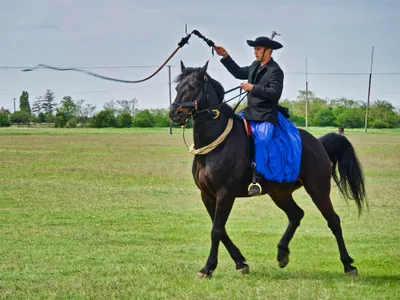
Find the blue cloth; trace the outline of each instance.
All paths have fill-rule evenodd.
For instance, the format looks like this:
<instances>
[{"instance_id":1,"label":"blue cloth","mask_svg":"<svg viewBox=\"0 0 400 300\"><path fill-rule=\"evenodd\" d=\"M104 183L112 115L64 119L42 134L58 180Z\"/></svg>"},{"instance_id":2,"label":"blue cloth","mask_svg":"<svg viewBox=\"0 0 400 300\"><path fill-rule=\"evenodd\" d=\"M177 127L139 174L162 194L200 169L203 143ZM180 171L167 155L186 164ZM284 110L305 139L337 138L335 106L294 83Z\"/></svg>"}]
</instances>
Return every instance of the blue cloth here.
<instances>
[{"instance_id":1,"label":"blue cloth","mask_svg":"<svg viewBox=\"0 0 400 300\"><path fill-rule=\"evenodd\" d=\"M300 135L298 130L294 124L283 116L279 111L278 113L278 121L277 125L267 122L248 121L252 130L255 141L255 154L256 170L263 175L268 180L278 182L296 182L300 169L300 165L302 149L302 145ZM243 113L237 114L243 118Z\"/></svg>"}]
</instances>

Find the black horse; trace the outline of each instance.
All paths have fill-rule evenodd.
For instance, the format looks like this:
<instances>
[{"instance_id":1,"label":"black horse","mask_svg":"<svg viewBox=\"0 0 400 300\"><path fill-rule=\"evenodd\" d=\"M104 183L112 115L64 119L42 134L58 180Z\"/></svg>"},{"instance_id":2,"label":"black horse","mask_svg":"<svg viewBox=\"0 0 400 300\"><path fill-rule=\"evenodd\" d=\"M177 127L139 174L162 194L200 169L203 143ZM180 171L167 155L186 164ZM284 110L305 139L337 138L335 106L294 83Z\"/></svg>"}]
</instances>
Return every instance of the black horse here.
<instances>
[{"instance_id":1,"label":"black horse","mask_svg":"<svg viewBox=\"0 0 400 300\"><path fill-rule=\"evenodd\" d=\"M211 250L205 266L199 271L199 277L210 277L217 266L218 249L220 241L224 244L236 265L236 270L241 273L249 273L249 267L245 262L245 258L229 237L226 231L225 226L236 197L247 197L252 174L248 138L243 120L235 114L232 108L223 102L224 92L222 85L207 74L208 61L203 68L186 68L181 61L181 73L177 78L177 95L169 114L170 119L175 123L183 125L193 118L193 134L195 153L192 170L195 182L201 192L202 200L213 222L211 234ZM286 230L278 244L277 260L281 269L289 263L289 244L305 212L295 203L292 197L293 192L303 186L326 220L329 227L336 238L345 274L358 275L357 268L352 265L353 261L346 249L339 218L335 212L330 199L331 176L337 184L343 196L347 199L354 199L360 212L365 198L365 189L363 172L353 147L345 136L334 133L330 133L318 139L306 131L299 129L302 142L301 166L298 181L291 183L280 183L263 180L261 183L263 194L269 194L276 205L286 213L289 223ZM339 175L335 172L337 166Z\"/></svg>"}]
</instances>

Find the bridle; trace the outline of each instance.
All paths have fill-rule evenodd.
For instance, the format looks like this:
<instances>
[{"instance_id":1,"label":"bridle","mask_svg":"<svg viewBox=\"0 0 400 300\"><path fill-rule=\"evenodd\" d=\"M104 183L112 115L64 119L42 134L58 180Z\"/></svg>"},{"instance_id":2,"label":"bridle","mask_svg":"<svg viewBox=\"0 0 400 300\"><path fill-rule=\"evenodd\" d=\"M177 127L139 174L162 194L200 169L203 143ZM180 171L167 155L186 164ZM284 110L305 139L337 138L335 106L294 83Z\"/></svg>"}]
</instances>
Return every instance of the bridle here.
<instances>
[{"instance_id":1,"label":"bridle","mask_svg":"<svg viewBox=\"0 0 400 300\"><path fill-rule=\"evenodd\" d=\"M175 103L171 104L171 108L177 111L182 111L187 114L187 118L184 121L184 125L182 125L182 136L186 147L189 152L195 155L203 155L208 153L212 151L221 143L222 143L229 133L232 128L233 124L233 119L229 117L227 126L222 134L214 141L210 144L206 146L199 149L195 149L194 144L189 147L186 141L185 134L185 129L191 118L197 122L201 122L203 120L215 120L219 118L220 114L219 108L223 105L237 98L242 96L241 89L239 95L235 96L227 101L223 101L220 103L212 107L208 107L208 102L209 96L208 89L208 85L211 84L206 74L203 78L204 80L201 91L199 93L195 98L194 96L195 101L187 101L179 104ZM207 108L199 110L199 103L205 98L205 106ZM246 97L248 93L244 93L244 95L234 108L234 112L245 97ZM224 95L240 88L239 86L224 92Z\"/></svg>"},{"instance_id":2,"label":"bridle","mask_svg":"<svg viewBox=\"0 0 400 300\"><path fill-rule=\"evenodd\" d=\"M240 89L239 95L235 96L228 100L222 102L212 107L208 107L209 92L208 91L208 85L212 84L206 74L203 78L204 79L201 91L199 93L196 97L194 97L195 101L188 101L180 103L181 104L173 103L171 106L172 109L176 109L178 111L182 111L188 114L188 116L185 120L185 127L192 118L193 120L198 119L203 115L209 116L210 115L215 115L211 118L214 120L220 116L219 108L223 105L237 98L242 97L236 105L233 111L235 111L240 104L244 99L247 96L248 92L242 94L240 86L235 87L223 93L225 95L235 90ZM205 98L205 106L207 108L199 110L199 103Z\"/></svg>"}]
</instances>

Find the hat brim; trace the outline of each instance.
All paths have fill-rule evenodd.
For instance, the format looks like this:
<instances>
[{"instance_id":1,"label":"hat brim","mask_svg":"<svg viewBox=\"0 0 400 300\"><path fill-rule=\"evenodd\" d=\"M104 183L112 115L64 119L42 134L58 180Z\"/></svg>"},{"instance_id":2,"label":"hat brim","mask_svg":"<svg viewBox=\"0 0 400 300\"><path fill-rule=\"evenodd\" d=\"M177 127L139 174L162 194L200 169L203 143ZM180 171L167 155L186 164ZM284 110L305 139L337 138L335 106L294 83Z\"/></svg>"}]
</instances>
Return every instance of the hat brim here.
<instances>
[{"instance_id":1,"label":"hat brim","mask_svg":"<svg viewBox=\"0 0 400 300\"><path fill-rule=\"evenodd\" d=\"M270 48L274 50L280 49L284 46L278 42L272 40L266 41L257 41L247 40L247 44L252 47L263 47Z\"/></svg>"}]
</instances>

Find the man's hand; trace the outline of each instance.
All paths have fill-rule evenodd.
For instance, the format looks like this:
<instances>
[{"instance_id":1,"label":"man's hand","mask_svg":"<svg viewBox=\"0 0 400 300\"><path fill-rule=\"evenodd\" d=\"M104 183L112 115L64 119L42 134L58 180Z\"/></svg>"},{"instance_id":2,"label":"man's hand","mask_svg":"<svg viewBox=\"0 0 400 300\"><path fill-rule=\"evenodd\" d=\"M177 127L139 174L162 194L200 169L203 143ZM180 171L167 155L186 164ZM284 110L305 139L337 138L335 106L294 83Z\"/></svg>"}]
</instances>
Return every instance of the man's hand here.
<instances>
[{"instance_id":1,"label":"man's hand","mask_svg":"<svg viewBox=\"0 0 400 300\"><path fill-rule=\"evenodd\" d=\"M252 91L254 85L247 82L244 82L240 85L241 89L242 89L248 92Z\"/></svg>"},{"instance_id":2,"label":"man's hand","mask_svg":"<svg viewBox=\"0 0 400 300\"><path fill-rule=\"evenodd\" d=\"M228 52L226 51L224 47L218 46L214 46L214 48L216 52L218 55L224 57L222 58L226 58L228 56Z\"/></svg>"}]
</instances>

